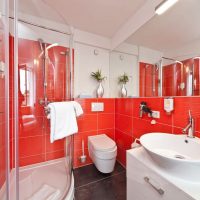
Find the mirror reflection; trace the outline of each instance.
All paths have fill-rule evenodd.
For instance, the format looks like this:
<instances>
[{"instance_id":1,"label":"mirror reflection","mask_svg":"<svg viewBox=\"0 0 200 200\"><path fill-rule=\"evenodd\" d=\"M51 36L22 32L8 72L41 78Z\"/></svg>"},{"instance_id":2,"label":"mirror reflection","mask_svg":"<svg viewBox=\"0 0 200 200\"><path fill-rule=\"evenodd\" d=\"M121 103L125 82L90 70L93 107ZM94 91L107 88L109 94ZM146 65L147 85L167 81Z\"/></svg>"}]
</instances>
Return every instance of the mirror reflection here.
<instances>
[{"instance_id":1,"label":"mirror reflection","mask_svg":"<svg viewBox=\"0 0 200 200\"><path fill-rule=\"evenodd\" d=\"M123 52L116 49L115 51L110 52L110 94L111 97L131 97L138 96L138 90L139 80L138 76L139 72L138 65L138 55L131 52Z\"/></svg>"},{"instance_id":2,"label":"mirror reflection","mask_svg":"<svg viewBox=\"0 0 200 200\"><path fill-rule=\"evenodd\" d=\"M129 70L129 75L133 77L132 86L127 86L128 94L135 96L145 97L166 96L191 96L200 95L200 68L199 64L200 60L200 26L198 26L198 19L200 19L200 14L199 10L200 2L197 0L182 0L177 2L174 6L161 15L155 15L146 23L130 36L124 43L120 45L120 49L126 45L125 51L129 51L129 53L136 53L138 64L132 63L132 72ZM115 62L117 59L111 56L111 63ZM131 51L132 47L135 51ZM120 67L123 68L123 63ZM111 69L114 67L111 64Z\"/></svg>"}]
</instances>

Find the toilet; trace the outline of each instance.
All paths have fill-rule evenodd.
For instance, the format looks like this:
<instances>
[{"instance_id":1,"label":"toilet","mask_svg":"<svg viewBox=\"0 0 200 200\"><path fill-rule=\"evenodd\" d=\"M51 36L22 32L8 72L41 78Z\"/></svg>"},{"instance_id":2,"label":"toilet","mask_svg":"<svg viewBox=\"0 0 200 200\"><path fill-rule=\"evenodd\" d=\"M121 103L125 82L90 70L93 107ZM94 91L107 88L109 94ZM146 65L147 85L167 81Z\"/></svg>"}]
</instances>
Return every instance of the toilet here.
<instances>
[{"instance_id":1,"label":"toilet","mask_svg":"<svg viewBox=\"0 0 200 200\"><path fill-rule=\"evenodd\" d=\"M115 142L105 134L99 134L101 135L89 136L88 139L88 147L89 155L96 167L100 172L105 173L111 173L114 169L115 164L116 160L117 152L117 147Z\"/></svg>"}]
</instances>

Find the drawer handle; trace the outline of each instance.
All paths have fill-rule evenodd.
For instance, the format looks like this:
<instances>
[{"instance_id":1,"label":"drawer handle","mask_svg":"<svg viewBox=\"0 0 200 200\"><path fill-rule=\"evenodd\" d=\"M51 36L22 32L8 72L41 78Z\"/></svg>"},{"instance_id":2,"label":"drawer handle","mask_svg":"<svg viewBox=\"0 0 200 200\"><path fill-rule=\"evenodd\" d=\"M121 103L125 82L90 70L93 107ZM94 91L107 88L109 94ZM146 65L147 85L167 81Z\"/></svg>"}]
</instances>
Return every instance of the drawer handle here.
<instances>
[{"instance_id":1,"label":"drawer handle","mask_svg":"<svg viewBox=\"0 0 200 200\"><path fill-rule=\"evenodd\" d=\"M160 195L164 195L164 190L160 188L158 188L151 182L149 177L144 177L145 182L149 184L151 187L152 185L152 188L156 190Z\"/></svg>"}]
</instances>

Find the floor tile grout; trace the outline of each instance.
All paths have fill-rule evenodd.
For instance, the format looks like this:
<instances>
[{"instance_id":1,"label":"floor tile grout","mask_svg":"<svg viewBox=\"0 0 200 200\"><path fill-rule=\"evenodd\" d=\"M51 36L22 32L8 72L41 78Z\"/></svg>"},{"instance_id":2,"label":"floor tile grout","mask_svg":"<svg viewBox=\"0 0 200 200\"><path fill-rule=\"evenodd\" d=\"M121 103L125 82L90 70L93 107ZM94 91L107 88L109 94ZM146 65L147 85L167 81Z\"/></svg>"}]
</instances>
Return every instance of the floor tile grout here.
<instances>
[{"instance_id":1,"label":"floor tile grout","mask_svg":"<svg viewBox=\"0 0 200 200\"><path fill-rule=\"evenodd\" d=\"M96 183L107 179L121 174L124 173L126 173L126 170L121 171L123 172L116 173L107 177L99 179L100 180L94 181L93 181L84 185L76 187L75 186L75 190L77 190L83 187Z\"/></svg>"}]
</instances>

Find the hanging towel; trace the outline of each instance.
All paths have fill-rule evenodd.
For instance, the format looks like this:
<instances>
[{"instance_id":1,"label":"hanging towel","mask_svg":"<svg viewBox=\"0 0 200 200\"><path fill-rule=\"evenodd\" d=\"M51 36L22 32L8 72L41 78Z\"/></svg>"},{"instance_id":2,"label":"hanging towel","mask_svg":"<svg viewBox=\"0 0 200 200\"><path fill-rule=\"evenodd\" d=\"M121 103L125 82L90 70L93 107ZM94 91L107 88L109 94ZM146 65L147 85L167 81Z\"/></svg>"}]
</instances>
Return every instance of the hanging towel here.
<instances>
[{"instance_id":1,"label":"hanging towel","mask_svg":"<svg viewBox=\"0 0 200 200\"><path fill-rule=\"evenodd\" d=\"M72 103L74 107L76 115L76 117L78 117L83 114L83 111L81 106L78 102L74 101L72 101Z\"/></svg>"},{"instance_id":2,"label":"hanging towel","mask_svg":"<svg viewBox=\"0 0 200 200\"><path fill-rule=\"evenodd\" d=\"M60 190L53 188L53 187L46 184L44 184L40 189L29 198L26 200L57 200L60 195Z\"/></svg>"},{"instance_id":3,"label":"hanging towel","mask_svg":"<svg viewBox=\"0 0 200 200\"><path fill-rule=\"evenodd\" d=\"M58 102L50 103L48 106L50 110L50 129L51 127L50 136L50 140L52 144L55 140L61 139L78 132L78 128L76 118L76 116L79 116L84 113L79 103L72 101L70 102Z\"/></svg>"}]
</instances>

